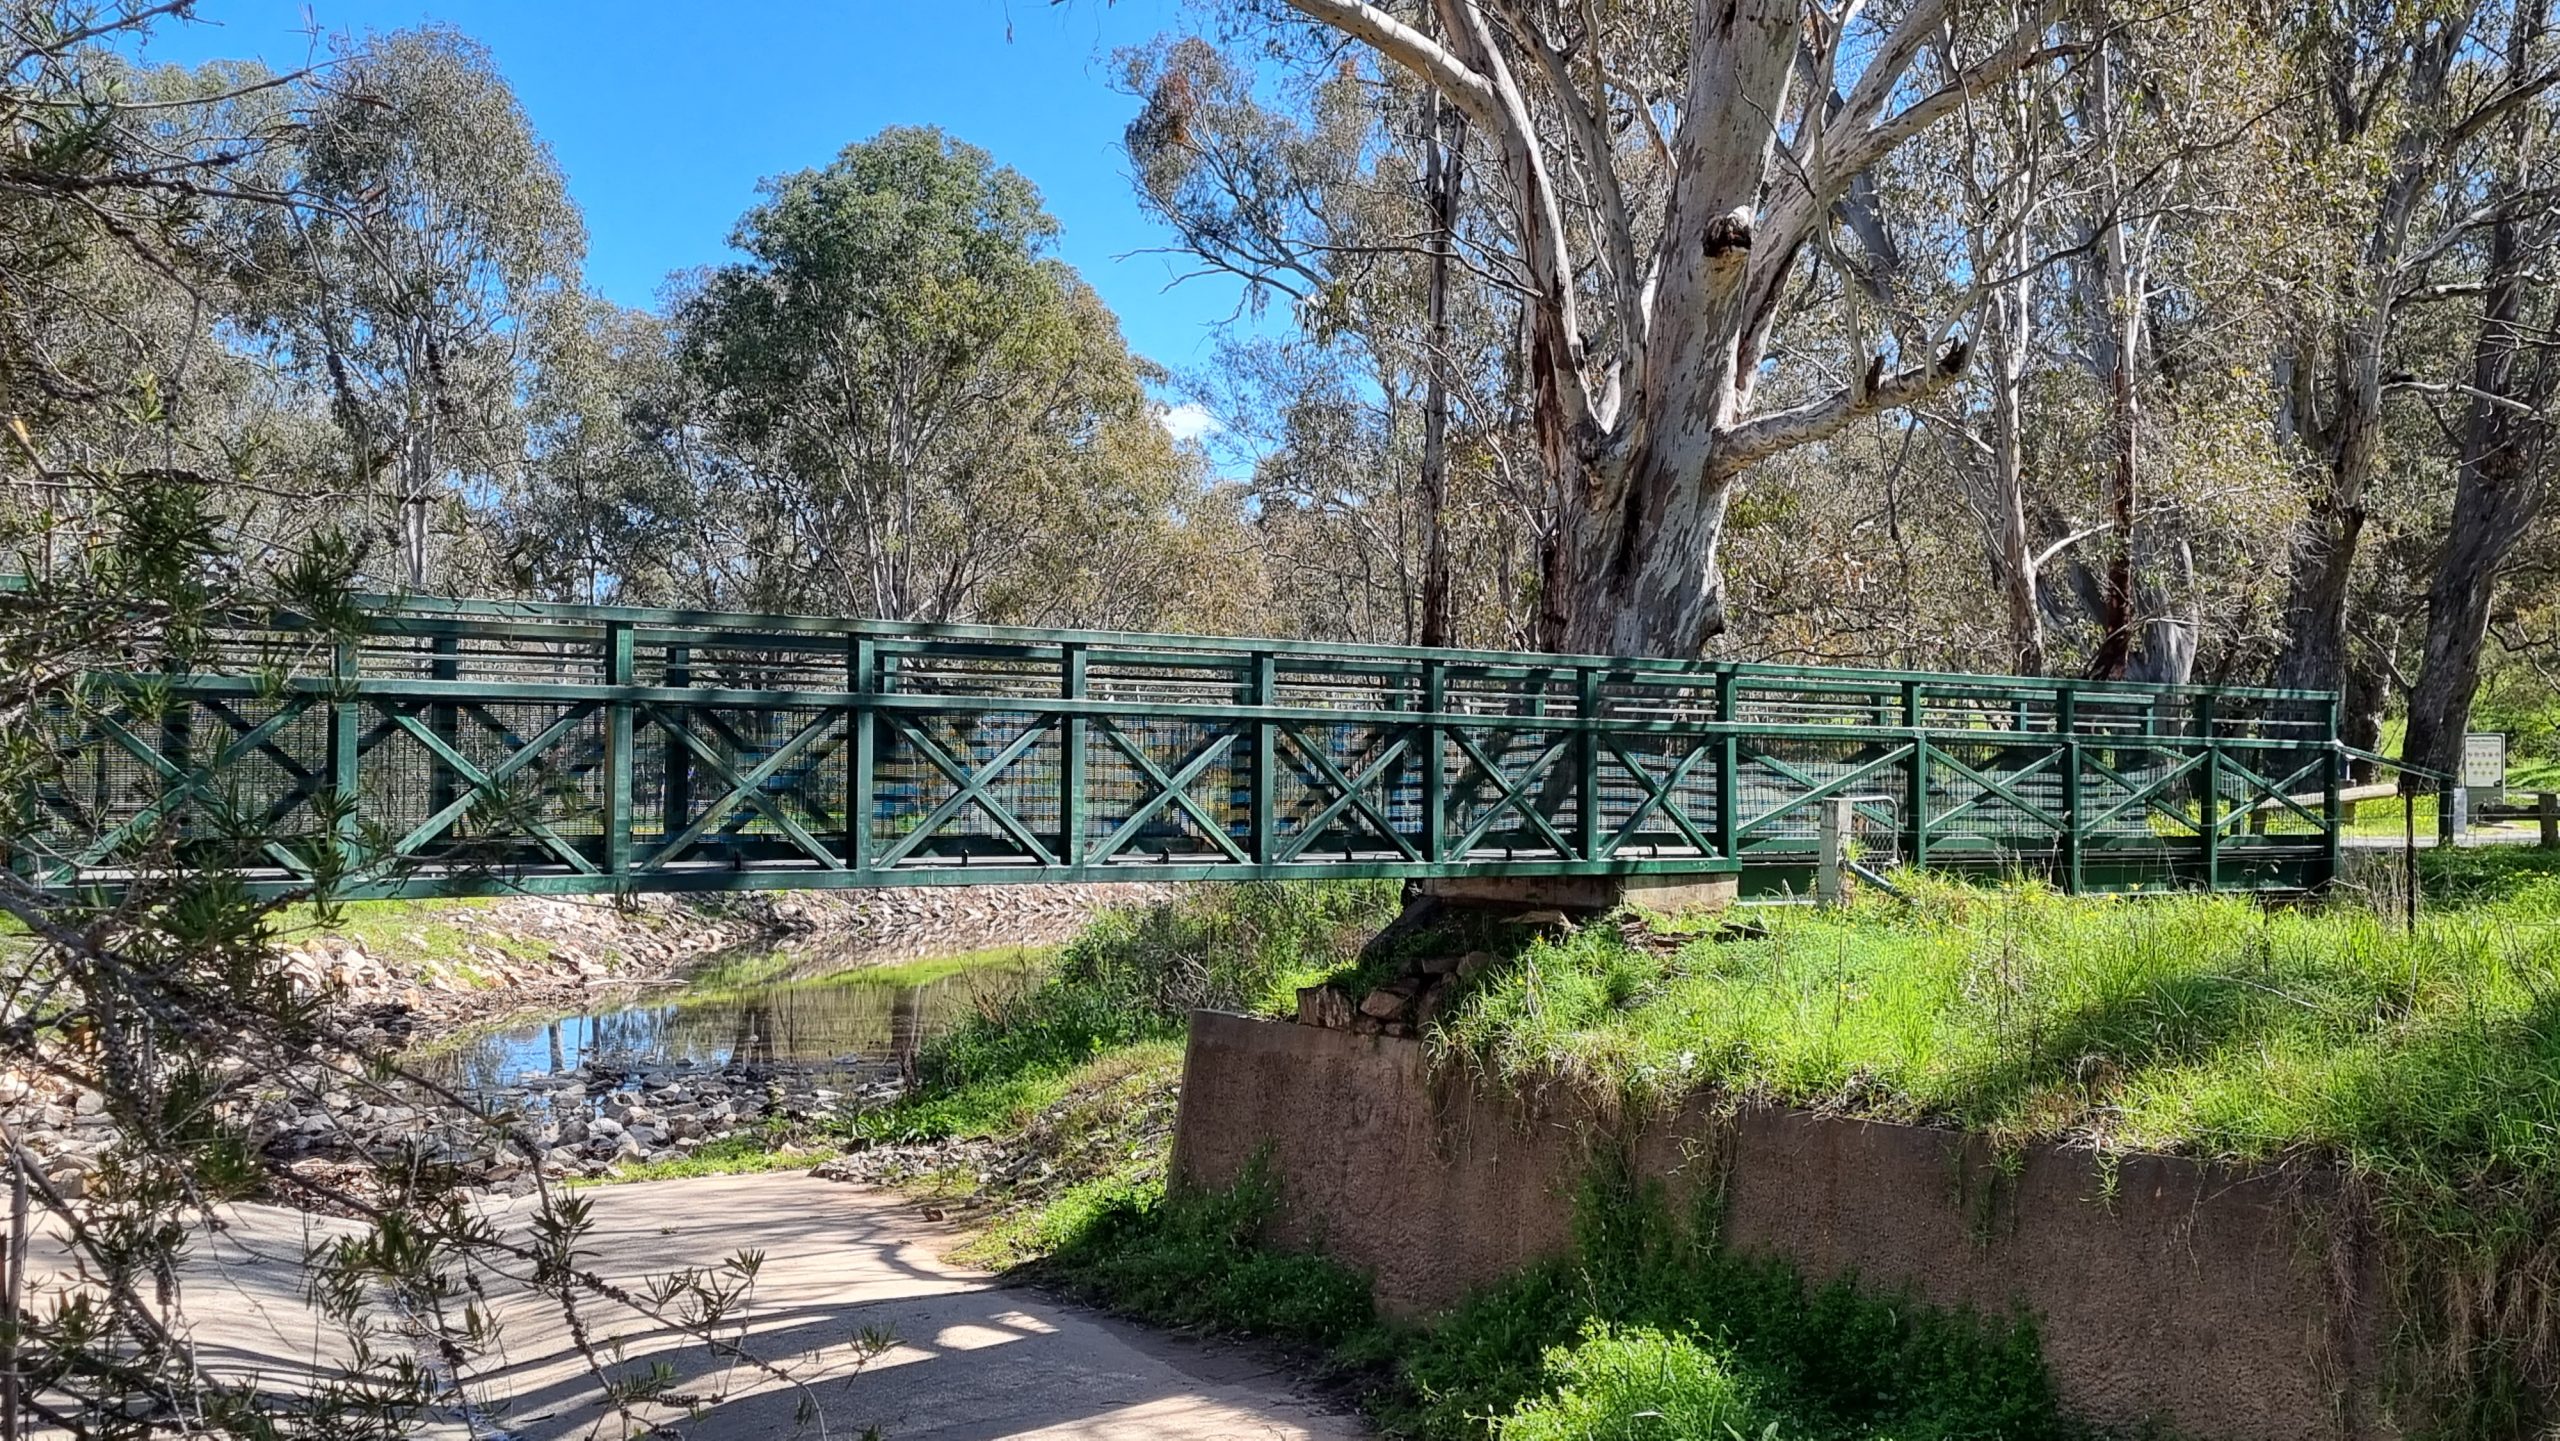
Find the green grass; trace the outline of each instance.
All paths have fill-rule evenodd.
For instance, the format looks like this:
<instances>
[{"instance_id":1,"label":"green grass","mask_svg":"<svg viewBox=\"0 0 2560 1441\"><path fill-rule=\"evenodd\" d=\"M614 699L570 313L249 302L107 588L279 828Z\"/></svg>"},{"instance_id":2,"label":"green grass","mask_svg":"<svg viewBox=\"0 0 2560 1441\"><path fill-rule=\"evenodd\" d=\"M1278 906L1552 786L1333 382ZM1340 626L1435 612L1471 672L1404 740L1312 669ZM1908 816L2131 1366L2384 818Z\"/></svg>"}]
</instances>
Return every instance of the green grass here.
<instances>
[{"instance_id":1,"label":"green grass","mask_svg":"<svg viewBox=\"0 0 2560 1441\"><path fill-rule=\"evenodd\" d=\"M1632 1108L1666 1104L1701 1087L1768 1102L1979 1131L2011 1144L2050 1139L2107 1151L2161 1151L2240 1162L2338 1164L2359 1180L2399 1257L2412 1347L2466 1388L2500 1389L2499 1371L2559 1374L2560 1252L2560 853L2506 848L2428 854L2426 908L2416 932L2352 900L2272 909L2237 895L2071 899L2029 882L1989 889L1909 876L1903 901L1871 895L1844 911L1770 910L1760 935L1631 946L1614 925L1528 946L1454 1010L1431 1039L1444 1063L1473 1066L1517 1086L1556 1078Z\"/></svg>"},{"instance_id":2,"label":"green grass","mask_svg":"<svg viewBox=\"0 0 2560 1441\"><path fill-rule=\"evenodd\" d=\"M277 938L289 944L325 934L358 942L368 954L384 962L426 974L440 974L470 986L485 985L489 980L467 948L474 943L493 946L528 959L547 959L555 947L538 936L501 940L476 924L497 902L485 899L347 901L338 903L326 913L304 903L284 907L274 916Z\"/></svg>"},{"instance_id":3,"label":"green grass","mask_svg":"<svg viewBox=\"0 0 2560 1441\"><path fill-rule=\"evenodd\" d=\"M837 1147L823 1142L813 1143L809 1138L785 1127L736 1133L707 1142L687 1156L657 1161L617 1164L597 1179L572 1184L597 1184L691 1178L807 1168L837 1153Z\"/></svg>"},{"instance_id":4,"label":"green grass","mask_svg":"<svg viewBox=\"0 0 2560 1441\"><path fill-rule=\"evenodd\" d=\"M1190 887L1166 904L1104 915L1058 954L1042 984L990 1008L929 1047L918 1068L929 1096L955 1097L982 1083L1009 1084L1062 1072L1120 1046L1177 1036L1194 1008L1225 1008L1281 1014L1293 1008L1295 988L1340 969L1395 913L1398 891L1391 882L1290 883L1249 882Z\"/></svg>"},{"instance_id":5,"label":"green grass","mask_svg":"<svg viewBox=\"0 0 2560 1441\"><path fill-rule=\"evenodd\" d=\"M1870 898L1845 911L1774 910L1759 938L1690 940L1669 951L1636 948L1606 925L1528 947L1447 1021L1443 1050L1509 1078L1563 1076L1641 1103L1707 1085L1775 1101L2027 1136L2254 1160L2320 1145L2374 1169L2432 1160L2560 1171L2560 865L2529 852L2434 868L2451 903L2431 907L2413 936L2382 915L2351 905L2266 909L2246 897L2192 895L2074 900L2027 882L1993 890L1916 877L1901 882L1910 900Z\"/></svg>"},{"instance_id":6,"label":"green grass","mask_svg":"<svg viewBox=\"0 0 2560 1441\"><path fill-rule=\"evenodd\" d=\"M1002 970L1039 968L1048 965L1057 953L1053 947L994 947L909 961L860 966L801 976L793 974L812 961L808 955L785 950L724 957L688 977L685 989L669 1000L679 1007L728 1004L781 987L856 987L911 988L937 984L964 976Z\"/></svg>"}]
</instances>

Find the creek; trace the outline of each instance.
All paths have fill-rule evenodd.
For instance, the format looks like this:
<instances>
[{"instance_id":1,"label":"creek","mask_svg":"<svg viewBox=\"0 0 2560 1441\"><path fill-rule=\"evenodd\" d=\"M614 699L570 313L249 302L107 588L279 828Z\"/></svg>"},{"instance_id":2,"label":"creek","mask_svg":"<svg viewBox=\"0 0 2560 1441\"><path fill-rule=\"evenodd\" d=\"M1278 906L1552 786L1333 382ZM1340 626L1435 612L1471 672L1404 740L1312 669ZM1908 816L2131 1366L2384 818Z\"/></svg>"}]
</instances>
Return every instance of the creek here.
<instances>
[{"instance_id":1,"label":"creek","mask_svg":"<svg viewBox=\"0 0 2560 1441\"><path fill-rule=\"evenodd\" d=\"M567 1015L507 1022L435 1049L431 1065L438 1079L476 1093L547 1089L567 1077L619 1076L626 1087L673 1074L748 1070L856 1083L907 1075L921 1047L981 1009L1023 991L1038 970L1036 951L997 951L884 965L780 958L785 974L740 983L733 967L717 968L684 982Z\"/></svg>"}]
</instances>

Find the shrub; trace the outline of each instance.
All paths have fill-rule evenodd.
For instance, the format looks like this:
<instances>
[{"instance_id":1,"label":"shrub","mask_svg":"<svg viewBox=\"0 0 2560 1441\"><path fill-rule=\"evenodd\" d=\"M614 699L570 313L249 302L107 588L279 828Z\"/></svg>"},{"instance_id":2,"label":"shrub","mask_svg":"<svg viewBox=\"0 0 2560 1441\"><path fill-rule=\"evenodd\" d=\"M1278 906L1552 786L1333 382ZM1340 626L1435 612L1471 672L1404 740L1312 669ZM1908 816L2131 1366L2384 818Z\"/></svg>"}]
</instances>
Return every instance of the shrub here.
<instances>
[{"instance_id":1,"label":"shrub","mask_svg":"<svg viewBox=\"0 0 2560 1441\"><path fill-rule=\"evenodd\" d=\"M1669 1334L1650 1327L1619 1328L1597 1321L1587 1324L1577 1345L1548 1349L1543 1360L1548 1393L1522 1401L1497 1429L1504 1441L1752 1441L1780 1435L1779 1424L1761 1409L1749 1384L1734 1374L1728 1359L1689 1336Z\"/></svg>"},{"instance_id":2,"label":"shrub","mask_svg":"<svg viewBox=\"0 0 2560 1441\"><path fill-rule=\"evenodd\" d=\"M1228 1190L1166 1195L1160 1183L1082 1196L1047 1231L1056 1246L1041 1269L1051 1278L1156 1324L1248 1333L1309 1345L1340 1346L1375 1325L1368 1279L1322 1257L1267 1246L1265 1230L1277 1200L1276 1184L1258 1158Z\"/></svg>"}]
</instances>

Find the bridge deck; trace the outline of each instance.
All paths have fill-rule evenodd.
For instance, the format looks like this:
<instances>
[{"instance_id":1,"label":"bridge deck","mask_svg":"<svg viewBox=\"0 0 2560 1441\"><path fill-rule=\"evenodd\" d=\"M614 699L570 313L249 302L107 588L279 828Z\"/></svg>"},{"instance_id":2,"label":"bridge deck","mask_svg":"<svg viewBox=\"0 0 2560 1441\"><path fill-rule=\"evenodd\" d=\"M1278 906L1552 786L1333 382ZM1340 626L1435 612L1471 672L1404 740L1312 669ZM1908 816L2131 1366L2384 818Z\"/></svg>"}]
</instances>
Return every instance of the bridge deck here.
<instances>
[{"instance_id":1,"label":"bridge deck","mask_svg":"<svg viewBox=\"0 0 2560 1441\"><path fill-rule=\"evenodd\" d=\"M360 640L331 647L284 620L225 633L213 664L101 674L61 717L59 779L28 799L36 821L11 863L57 887L111 886L152 867L227 867L270 894L334 875L349 896L744 889L1062 880L1742 872L1748 890L1807 884L1822 800L1854 797L1858 842L1872 862L2042 871L2072 889L2184 886L2303 889L2334 874L2340 833L2334 699L2326 694L951 626L490 602L373 602Z\"/></svg>"}]
</instances>

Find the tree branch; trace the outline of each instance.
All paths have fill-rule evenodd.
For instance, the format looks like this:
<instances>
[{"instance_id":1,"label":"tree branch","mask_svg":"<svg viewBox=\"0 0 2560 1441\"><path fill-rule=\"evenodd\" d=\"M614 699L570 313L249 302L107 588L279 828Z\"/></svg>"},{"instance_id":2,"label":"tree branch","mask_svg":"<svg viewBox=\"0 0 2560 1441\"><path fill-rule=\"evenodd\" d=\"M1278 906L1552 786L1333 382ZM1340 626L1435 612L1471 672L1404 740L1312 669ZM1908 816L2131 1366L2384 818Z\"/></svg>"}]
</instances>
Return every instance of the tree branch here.
<instances>
[{"instance_id":1,"label":"tree branch","mask_svg":"<svg viewBox=\"0 0 2560 1441\"><path fill-rule=\"evenodd\" d=\"M1358 0L1287 0L1291 7L1322 24L1367 43L1384 56L1431 83L1479 124L1491 130L1502 123L1494 86L1486 76L1460 61L1454 54L1424 34L1377 7Z\"/></svg>"},{"instance_id":2,"label":"tree branch","mask_svg":"<svg viewBox=\"0 0 2560 1441\"><path fill-rule=\"evenodd\" d=\"M1970 360L1970 346L1960 340L1935 362L1885 375L1880 356L1860 381L1825 398L1775 412L1719 430L1708 469L1710 481L1724 481L1755 462L1789 449L1829 437L1862 416L1915 404L1944 389L1962 375Z\"/></svg>"}]
</instances>

